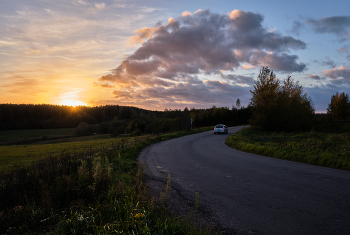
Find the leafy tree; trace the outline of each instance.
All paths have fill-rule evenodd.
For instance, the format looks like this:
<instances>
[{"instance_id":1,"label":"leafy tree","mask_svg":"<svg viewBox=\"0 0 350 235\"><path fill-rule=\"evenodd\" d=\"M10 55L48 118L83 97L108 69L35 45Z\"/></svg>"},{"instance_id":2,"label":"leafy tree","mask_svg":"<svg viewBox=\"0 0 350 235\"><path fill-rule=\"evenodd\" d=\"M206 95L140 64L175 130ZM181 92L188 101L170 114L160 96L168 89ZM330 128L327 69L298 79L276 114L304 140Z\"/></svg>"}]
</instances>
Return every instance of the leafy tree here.
<instances>
[{"instance_id":1,"label":"leafy tree","mask_svg":"<svg viewBox=\"0 0 350 235\"><path fill-rule=\"evenodd\" d=\"M279 98L279 104L280 116L279 123L280 129L285 131L302 130L306 130L311 128L314 115L314 110L311 99L305 92L303 95L303 89L298 82L293 81L289 75L288 78L283 81L283 86L280 87Z\"/></svg>"},{"instance_id":2,"label":"leafy tree","mask_svg":"<svg viewBox=\"0 0 350 235\"><path fill-rule=\"evenodd\" d=\"M252 96L250 105L254 107L251 122L252 125L267 131L294 131L311 129L314 114L314 110L311 99L306 93L303 93L303 89L298 82L293 81L290 76L282 82L278 80L272 70L271 70L266 67L262 69L254 86L255 91L251 91Z\"/></svg>"},{"instance_id":3,"label":"leafy tree","mask_svg":"<svg viewBox=\"0 0 350 235\"><path fill-rule=\"evenodd\" d=\"M279 91L280 83L273 71L267 68L263 67L254 86L254 91L249 91L252 93L251 104L254 108L254 111L252 115L251 122L252 125L267 130L272 129L273 124L276 119L277 107L278 109L277 103L277 99Z\"/></svg>"},{"instance_id":4,"label":"leafy tree","mask_svg":"<svg viewBox=\"0 0 350 235\"><path fill-rule=\"evenodd\" d=\"M327 110L327 114L334 120L343 120L350 119L350 106L349 95L344 93L344 92L339 94L338 91L336 94L331 97L331 102L328 107Z\"/></svg>"}]
</instances>

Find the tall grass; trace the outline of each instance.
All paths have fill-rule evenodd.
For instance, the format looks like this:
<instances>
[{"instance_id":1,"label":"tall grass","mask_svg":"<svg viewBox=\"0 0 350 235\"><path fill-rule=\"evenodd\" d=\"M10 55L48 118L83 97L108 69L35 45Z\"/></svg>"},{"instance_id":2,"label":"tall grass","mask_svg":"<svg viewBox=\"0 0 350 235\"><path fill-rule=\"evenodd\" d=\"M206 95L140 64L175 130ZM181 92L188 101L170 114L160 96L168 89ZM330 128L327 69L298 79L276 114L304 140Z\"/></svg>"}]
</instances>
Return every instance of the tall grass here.
<instances>
[{"instance_id":1,"label":"tall grass","mask_svg":"<svg viewBox=\"0 0 350 235\"><path fill-rule=\"evenodd\" d=\"M62 151L39 161L16 168L0 175L0 234L17 234L124 234L210 234L209 230L201 230L189 220L185 221L172 216L167 212L167 208L154 202L147 194L147 189L143 182L143 174L142 167L136 165L136 161L139 151L144 147L155 142L205 130L205 129L189 132L181 132L157 136L146 136L134 138L127 138L117 139L113 142L97 148L87 148L82 151Z\"/></svg>"},{"instance_id":2,"label":"tall grass","mask_svg":"<svg viewBox=\"0 0 350 235\"><path fill-rule=\"evenodd\" d=\"M350 170L350 132L324 133L311 132L291 133L277 133L261 132L253 128L248 128L232 135L225 140L227 145L242 151L250 152L271 157L283 159L310 164L346 170Z\"/></svg>"}]
</instances>

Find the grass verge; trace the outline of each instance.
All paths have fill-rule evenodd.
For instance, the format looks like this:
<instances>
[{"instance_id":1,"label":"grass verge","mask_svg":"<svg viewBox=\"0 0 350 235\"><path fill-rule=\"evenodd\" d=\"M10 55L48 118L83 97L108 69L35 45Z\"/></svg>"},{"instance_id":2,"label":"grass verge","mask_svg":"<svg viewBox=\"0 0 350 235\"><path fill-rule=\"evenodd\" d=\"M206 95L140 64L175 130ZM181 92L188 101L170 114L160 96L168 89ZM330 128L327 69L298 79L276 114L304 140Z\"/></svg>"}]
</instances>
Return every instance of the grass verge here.
<instances>
[{"instance_id":1,"label":"grass verge","mask_svg":"<svg viewBox=\"0 0 350 235\"><path fill-rule=\"evenodd\" d=\"M211 234L208 229L201 230L189 220L181 220L170 215L165 206L156 204L153 199L147 198L147 191L143 181L143 174L142 167L138 167L136 162L139 153L144 147L157 142L185 135L213 129L209 127L190 131L186 131L156 136L146 136L108 140L103 144L99 142L81 143L80 147L74 150L68 149L47 156L39 161L28 164L24 164L0 175L0 234L139 234ZM34 155L42 152L38 150Z\"/></svg>"},{"instance_id":2,"label":"grass verge","mask_svg":"<svg viewBox=\"0 0 350 235\"><path fill-rule=\"evenodd\" d=\"M314 132L292 133L275 133L261 132L253 128L249 128L233 134L226 139L226 144L231 147L242 151L254 153L266 156L288 160L310 164L346 170L350 170L350 135L348 132L340 133L318 133Z\"/></svg>"}]
</instances>

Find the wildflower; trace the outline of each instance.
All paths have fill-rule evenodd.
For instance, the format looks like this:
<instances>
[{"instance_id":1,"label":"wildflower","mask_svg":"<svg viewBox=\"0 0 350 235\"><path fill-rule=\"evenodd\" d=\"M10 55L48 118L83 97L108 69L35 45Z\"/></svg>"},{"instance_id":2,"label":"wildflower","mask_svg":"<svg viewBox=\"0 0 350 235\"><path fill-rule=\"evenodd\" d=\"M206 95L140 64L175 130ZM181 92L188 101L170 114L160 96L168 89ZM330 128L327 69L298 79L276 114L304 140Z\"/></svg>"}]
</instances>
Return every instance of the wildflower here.
<instances>
[{"instance_id":1,"label":"wildflower","mask_svg":"<svg viewBox=\"0 0 350 235\"><path fill-rule=\"evenodd\" d=\"M139 213L134 216L136 218L143 218L144 216L144 214L143 213Z\"/></svg>"}]
</instances>

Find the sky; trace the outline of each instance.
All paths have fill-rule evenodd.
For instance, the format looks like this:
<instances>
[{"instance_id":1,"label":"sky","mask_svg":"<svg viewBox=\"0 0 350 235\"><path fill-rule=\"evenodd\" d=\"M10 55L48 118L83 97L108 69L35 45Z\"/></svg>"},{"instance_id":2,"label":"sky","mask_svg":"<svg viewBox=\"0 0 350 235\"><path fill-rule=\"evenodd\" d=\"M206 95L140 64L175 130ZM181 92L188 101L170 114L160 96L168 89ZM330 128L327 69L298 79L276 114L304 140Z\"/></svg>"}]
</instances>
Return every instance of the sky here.
<instances>
[{"instance_id":1,"label":"sky","mask_svg":"<svg viewBox=\"0 0 350 235\"><path fill-rule=\"evenodd\" d=\"M301 85L312 101L316 112L326 112L331 96L338 92L350 93L350 0L293 1L217 0L168 1L163 0L12 0L0 2L0 103L27 104L87 105L91 106L110 105L132 106L150 110L179 109L189 108L232 107L239 98L243 107L249 104L254 84L262 67L268 67L274 71L278 79L282 80L290 76Z\"/></svg>"}]
</instances>

